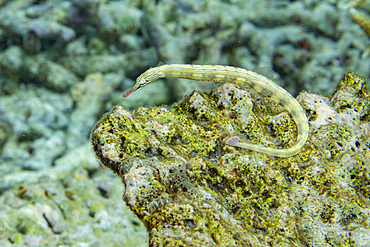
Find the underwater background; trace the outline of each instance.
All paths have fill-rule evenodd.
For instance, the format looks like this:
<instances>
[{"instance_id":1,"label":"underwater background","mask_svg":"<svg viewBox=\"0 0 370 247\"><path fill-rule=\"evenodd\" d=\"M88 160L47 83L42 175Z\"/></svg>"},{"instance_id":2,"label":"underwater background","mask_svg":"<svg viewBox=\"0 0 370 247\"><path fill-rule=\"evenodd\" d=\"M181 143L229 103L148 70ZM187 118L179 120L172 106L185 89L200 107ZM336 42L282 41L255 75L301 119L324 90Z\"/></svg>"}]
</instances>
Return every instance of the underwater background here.
<instances>
[{"instance_id":1,"label":"underwater background","mask_svg":"<svg viewBox=\"0 0 370 247\"><path fill-rule=\"evenodd\" d=\"M148 235L144 225L130 210L122 199L124 187L120 178L99 164L91 148L90 135L95 123L117 104L129 110L144 106L172 105L194 90L203 91L212 87L212 83L183 80L163 80L156 82L125 98L121 95L134 85L136 77L149 68L162 64L180 63L229 65L250 70L268 68L273 77L295 97L302 91L323 95L331 95L344 74L349 71L368 79L370 74L370 1L352 0L207 0L144 0L100 1L96 0L64 1L53 0L45 1L28 0L16 1L0 0L0 246L148 246ZM369 178L370 164L366 163L365 177ZM366 241L354 246L369 246ZM369 234L370 229L367 224L364 231Z\"/></svg>"}]
</instances>

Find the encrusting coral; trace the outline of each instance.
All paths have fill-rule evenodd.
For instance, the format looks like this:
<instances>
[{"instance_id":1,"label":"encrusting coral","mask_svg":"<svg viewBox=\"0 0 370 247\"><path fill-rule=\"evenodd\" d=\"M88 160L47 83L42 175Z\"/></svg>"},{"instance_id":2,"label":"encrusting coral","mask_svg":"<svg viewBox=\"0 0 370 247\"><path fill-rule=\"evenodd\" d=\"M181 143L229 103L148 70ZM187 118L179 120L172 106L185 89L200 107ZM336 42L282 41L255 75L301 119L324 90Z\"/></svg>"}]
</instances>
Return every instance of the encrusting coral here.
<instances>
[{"instance_id":1,"label":"encrusting coral","mask_svg":"<svg viewBox=\"0 0 370 247\"><path fill-rule=\"evenodd\" d=\"M131 209L146 225L150 238L150 246L249 246L342 245L361 246L370 241L370 195L369 191L370 175L370 95L365 86L367 81L352 73L346 73L331 98L302 92L297 99L305 110L310 122L310 137L300 153L291 157L281 158L229 146L225 143L233 130L242 133L248 142L279 148L287 148L294 144L297 133L296 125L282 106L248 89L243 89L231 84L225 84L203 93L195 92L185 97L183 101L169 109L164 107L140 108L131 113L118 105L96 125L92 133L93 148L100 161L122 178L125 185L124 200Z\"/></svg>"}]
</instances>

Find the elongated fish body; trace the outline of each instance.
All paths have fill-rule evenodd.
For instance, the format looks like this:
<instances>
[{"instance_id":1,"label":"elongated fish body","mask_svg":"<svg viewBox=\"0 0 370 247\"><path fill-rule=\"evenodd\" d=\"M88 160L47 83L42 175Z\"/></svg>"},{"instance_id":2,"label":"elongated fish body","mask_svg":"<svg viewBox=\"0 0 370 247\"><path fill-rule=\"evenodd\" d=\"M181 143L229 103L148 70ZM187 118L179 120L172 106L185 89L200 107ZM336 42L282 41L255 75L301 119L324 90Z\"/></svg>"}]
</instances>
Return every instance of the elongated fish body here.
<instances>
[{"instance_id":1,"label":"elongated fish body","mask_svg":"<svg viewBox=\"0 0 370 247\"><path fill-rule=\"evenodd\" d=\"M286 149L277 149L248 143L240 141L239 137L235 136L226 141L228 145L244 148L280 157L286 157L294 155L298 153L306 143L309 133L309 129L308 120L302 107L294 97L284 89L269 79L255 72L230 66L214 65L200 65L178 64L169 64L151 68L146 71L137 78L136 83L133 88L123 95L125 97L140 88L158 79L168 77L204 81L225 82L250 87L258 92L269 96L273 100L282 104L285 108L292 116L298 127L298 135L296 143L293 147Z\"/></svg>"}]
</instances>

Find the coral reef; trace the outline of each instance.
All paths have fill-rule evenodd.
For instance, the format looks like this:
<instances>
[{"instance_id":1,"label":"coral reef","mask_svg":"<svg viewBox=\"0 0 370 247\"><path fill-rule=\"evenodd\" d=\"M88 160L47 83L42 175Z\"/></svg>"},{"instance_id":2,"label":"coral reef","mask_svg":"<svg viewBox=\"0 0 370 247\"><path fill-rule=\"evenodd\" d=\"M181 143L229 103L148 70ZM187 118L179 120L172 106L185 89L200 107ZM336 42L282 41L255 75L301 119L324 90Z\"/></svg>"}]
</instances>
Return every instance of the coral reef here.
<instances>
[{"instance_id":1,"label":"coral reef","mask_svg":"<svg viewBox=\"0 0 370 247\"><path fill-rule=\"evenodd\" d=\"M144 71L161 63L224 64L252 70L268 67L272 68L271 77L280 78L284 83L283 87L295 96L303 90L322 95L332 94L338 81L346 71L352 71L366 78L370 76L369 39L365 31L351 16L351 8L355 8L357 13L369 15L369 0L273 0L211 0L207 1L189 0L80 0L76 1L54 0L37 1L29 0L2 0L0 4L0 199L4 203L17 193L19 187L34 189L38 187L46 188L50 183L57 184L56 190L63 190L62 182L80 166L89 173L86 183L94 178L90 176L99 166L90 150L90 133L96 122L115 105L121 105L128 111L144 106L150 107L177 102L195 89L201 92L212 87L211 83L190 82L185 80L162 80L141 90L126 100L121 97L122 93L133 85L136 77ZM279 114L275 118L256 120L251 110L252 105L251 101L242 103L236 111L244 116L238 120L217 116L225 121L222 132L197 129L195 133L211 137L206 143L201 137L198 143L190 142L194 157L205 146L209 151L221 146L213 140L222 140L233 123L236 131L249 130L245 134L249 141L281 148L294 144L296 128L287 114ZM79 220L63 218L69 229L62 233L65 241L71 245L101 245L93 234L79 232ZM349 114L359 121L367 121L360 95L348 93L348 99L336 101L335 111L344 115ZM33 244L24 240L32 236L32 232L7 225L0 225L0 246L12 246L13 235L22 240L18 245ZM20 205L14 212L0 203L0 215L15 219L32 204L43 207L36 198ZM359 165L353 169L353 178L357 188L366 195L365 174ZM56 244L52 240L58 239L58 234L49 229L41 233L46 242L36 242L38 246L50 246ZM81 219L90 219L83 227L94 229L94 219L88 216L82 202L74 205L81 212ZM36 214L23 223L24 229L31 229L40 215ZM176 134L170 124L163 136L169 140L176 140ZM192 112L193 108L184 105L177 108L178 114ZM258 105L260 117L275 110ZM118 208L107 212L101 206L95 213L114 215ZM108 242L117 243L113 235L99 235ZM280 134L264 136L266 123L270 129ZM205 108L204 114L199 113L199 121L209 116ZM119 179L111 179L117 188L122 188ZM83 193L76 193L74 199L85 198ZM317 110L330 108L319 108L314 101L310 106ZM209 158L215 157L223 150L216 150ZM194 97L201 99L207 95L198 93ZM270 99L252 95L263 102ZM185 118L177 120L186 123L191 120ZM131 149L134 155L136 146L132 144ZM192 136L182 136L191 142ZM130 224L127 229L135 228L135 224ZM158 149L152 149L152 154L157 154ZM348 140L357 148L358 143ZM225 108L229 105L225 95ZM318 118L316 124L326 119ZM98 194L86 192L92 197ZM117 231L123 231L123 227L117 227ZM128 209L125 213L134 216ZM246 93L240 90L240 97ZM341 146L343 140L337 139ZM168 149L168 155L174 151ZM123 239L119 245L126 243Z\"/></svg>"},{"instance_id":2,"label":"coral reef","mask_svg":"<svg viewBox=\"0 0 370 247\"><path fill-rule=\"evenodd\" d=\"M364 32L358 25L353 23L350 13L346 7L347 1L339 1L335 2L306 0L302 1L236 1L231 4L221 1L210 1L206 2L194 1L180 2L172 1L159 1L155 4L151 1L144 1L143 8L147 12L144 16L145 24L142 28L145 35L152 46L156 48L160 60L169 63L222 64L250 69L267 66L273 68L284 80L285 86L291 93L296 94L302 90L323 94L330 94L335 87L335 83L340 80L341 75L348 71L355 71L365 77L369 78L369 41ZM184 84L172 84L168 85L176 95L180 95L183 91L189 92L189 87L194 88L195 82ZM354 66L359 60L365 64ZM352 39L354 34L360 39Z\"/></svg>"},{"instance_id":3,"label":"coral reef","mask_svg":"<svg viewBox=\"0 0 370 247\"><path fill-rule=\"evenodd\" d=\"M299 95L298 99L306 111L310 120L310 136L302 151L293 157L281 158L229 146L225 143L233 131L241 132L249 142L281 148L293 145L297 130L289 114L282 112L281 106L262 97L250 90L245 90L231 84L225 84L204 93L194 92L170 110L164 107L140 108L131 113L120 106L116 107L97 124L92 133L93 148L101 162L122 178L125 186L124 200L131 209L145 224L149 233L151 246L298 246L302 245L313 246L362 246L370 241L370 195L368 190L370 182L370 92L365 88L366 80L350 72L344 75L335 92L330 98L304 92Z\"/></svg>"},{"instance_id":4,"label":"coral reef","mask_svg":"<svg viewBox=\"0 0 370 247\"><path fill-rule=\"evenodd\" d=\"M1 209L0 220L1 224L0 237L0 245L4 247L11 246L106 246L112 247L117 246L147 246L147 235L144 231L144 227L136 217L129 213L129 209L121 203L122 187L118 178L113 177L102 170L96 168L87 170L82 167L59 174L58 180L45 175L34 182L25 182L14 187L3 193L0 198Z\"/></svg>"}]
</instances>

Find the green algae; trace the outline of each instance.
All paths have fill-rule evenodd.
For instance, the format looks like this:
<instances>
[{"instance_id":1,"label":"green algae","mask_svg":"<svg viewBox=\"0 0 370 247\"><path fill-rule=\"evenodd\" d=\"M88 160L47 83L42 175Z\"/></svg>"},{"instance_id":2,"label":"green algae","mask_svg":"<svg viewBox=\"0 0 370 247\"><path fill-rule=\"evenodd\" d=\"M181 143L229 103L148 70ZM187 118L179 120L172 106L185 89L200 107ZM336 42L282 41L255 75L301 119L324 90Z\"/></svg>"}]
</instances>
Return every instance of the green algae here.
<instances>
[{"instance_id":1,"label":"green algae","mask_svg":"<svg viewBox=\"0 0 370 247\"><path fill-rule=\"evenodd\" d=\"M244 90L230 84L225 84L204 93L194 92L170 109L161 107L151 108L141 108L131 113L118 105L98 123L92 133L93 148L101 162L122 177L126 189L124 199L131 209L146 225L152 246L217 246L318 245L359 246L368 241L370 215L369 180L370 158L369 93L364 79L352 73L346 73L331 98L302 92L298 99L306 111L310 120L310 136L302 151L293 157L279 158L243 149L228 146L224 142L232 135L237 134L251 142L283 148L293 145L298 131L294 122L281 106L249 91Z\"/></svg>"}]
</instances>

